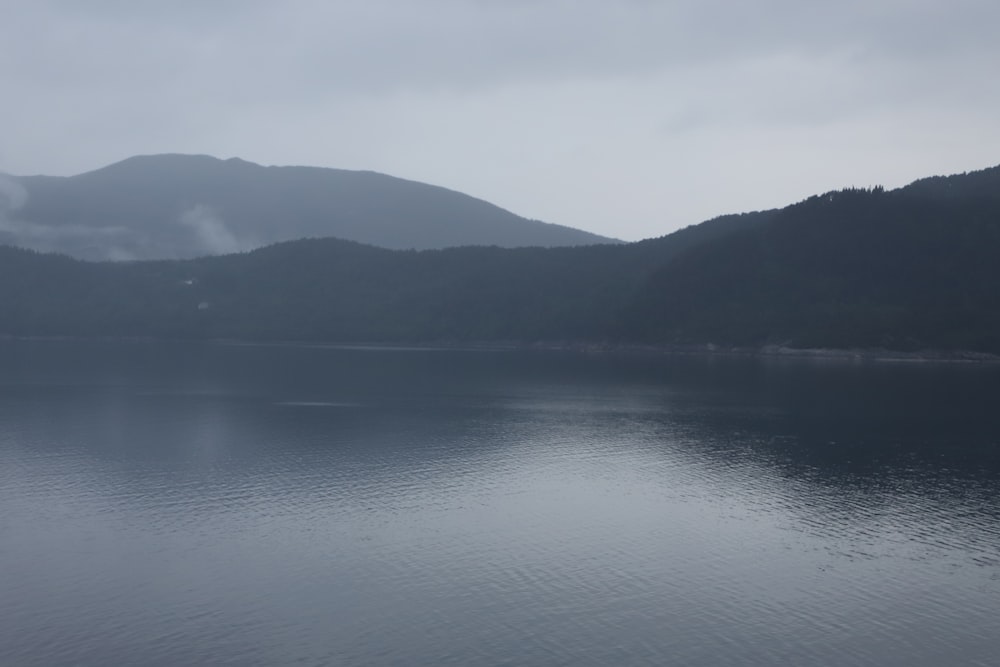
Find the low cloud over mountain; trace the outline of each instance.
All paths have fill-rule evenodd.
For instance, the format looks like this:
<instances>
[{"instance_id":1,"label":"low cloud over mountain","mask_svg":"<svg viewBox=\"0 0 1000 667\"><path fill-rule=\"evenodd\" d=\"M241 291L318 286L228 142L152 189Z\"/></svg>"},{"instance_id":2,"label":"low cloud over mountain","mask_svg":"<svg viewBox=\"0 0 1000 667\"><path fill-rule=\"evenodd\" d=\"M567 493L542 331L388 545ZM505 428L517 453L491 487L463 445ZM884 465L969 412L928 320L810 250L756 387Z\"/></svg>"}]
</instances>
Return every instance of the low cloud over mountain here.
<instances>
[{"instance_id":1,"label":"low cloud over mountain","mask_svg":"<svg viewBox=\"0 0 1000 667\"><path fill-rule=\"evenodd\" d=\"M335 237L393 249L426 249L468 245L525 246L573 246L615 241L572 228L525 219L487 202L451 190L371 172L305 167L265 167L238 159L222 160L207 156L161 155L134 157L98 170L67 178L42 176L19 177L3 176L0 182L0 242L92 260L174 259L245 251L271 243L309 237Z\"/></svg>"}]
</instances>

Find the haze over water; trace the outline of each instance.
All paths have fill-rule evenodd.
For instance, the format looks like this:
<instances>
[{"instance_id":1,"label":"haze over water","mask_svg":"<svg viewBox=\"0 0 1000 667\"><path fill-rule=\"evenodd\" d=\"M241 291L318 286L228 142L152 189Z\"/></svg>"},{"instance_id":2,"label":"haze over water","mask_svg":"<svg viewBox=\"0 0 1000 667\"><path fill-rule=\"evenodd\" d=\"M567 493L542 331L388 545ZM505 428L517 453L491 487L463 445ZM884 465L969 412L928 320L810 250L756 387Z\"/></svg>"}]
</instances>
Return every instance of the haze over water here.
<instances>
[{"instance_id":1,"label":"haze over water","mask_svg":"<svg viewBox=\"0 0 1000 667\"><path fill-rule=\"evenodd\" d=\"M1000 367L984 365L884 364L561 353L5 340L0 354L0 665L224 664L243 665L994 665L1000 651L1000 452Z\"/></svg>"}]
</instances>

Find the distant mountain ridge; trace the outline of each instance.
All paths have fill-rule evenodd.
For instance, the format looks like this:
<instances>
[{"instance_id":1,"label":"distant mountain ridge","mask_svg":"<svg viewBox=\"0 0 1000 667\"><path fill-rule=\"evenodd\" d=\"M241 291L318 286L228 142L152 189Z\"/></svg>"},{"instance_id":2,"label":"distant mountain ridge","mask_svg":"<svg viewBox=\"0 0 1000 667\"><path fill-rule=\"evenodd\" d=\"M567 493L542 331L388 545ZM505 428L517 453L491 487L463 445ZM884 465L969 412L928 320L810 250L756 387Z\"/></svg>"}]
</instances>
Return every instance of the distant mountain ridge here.
<instances>
[{"instance_id":1,"label":"distant mountain ridge","mask_svg":"<svg viewBox=\"0 0 1000 667\"><path fill-rule=\"evenodd\" d=\"M84 259L179 259L244 251L278 242L303 238L334 237L392 249L428 249L468 245L525 246L567 246L619 242L577 229L526 219L482 200L449 189L371 172L295 166L262 166L236 158L221 160L210 156L169 154L133 157L97 170L70 177L32 176L22 177L4 176L0 182L0 243L65 254Z\"/></svg>"},{"instance_id":2,"label":"distant mountain ridge","mask_svg":"<svg viewBox=\"0 0 1000 667\"><path fill-rule=\"evenodd\" d=\"M966 174L925 179L895 190L850 188L818 195L780 209L724 216L657 238L634 243L550 248L462 247L414 252L390 250L332 238L288 241L245 253L180 261L97 263L0 246L0 336L139 336L200 339L458 344L491 342L662 347L673 349L884 349L921 357L926 350L1000 355L1000 167Z\"/></svg>"}]
</instances>

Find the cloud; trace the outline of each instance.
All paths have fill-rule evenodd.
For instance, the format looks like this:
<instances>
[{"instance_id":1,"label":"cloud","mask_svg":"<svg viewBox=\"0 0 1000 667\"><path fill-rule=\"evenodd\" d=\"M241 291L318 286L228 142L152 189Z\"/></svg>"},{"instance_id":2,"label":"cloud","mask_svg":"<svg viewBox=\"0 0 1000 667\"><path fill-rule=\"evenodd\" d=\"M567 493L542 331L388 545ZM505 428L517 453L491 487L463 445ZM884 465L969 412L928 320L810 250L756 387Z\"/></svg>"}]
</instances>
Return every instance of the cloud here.
<instances>
[{"instance_id":1,"label":"cloud","mask_svg":"<svg viewBox=\"0 0 1000 667\"><path fill-rule=\"evenodd\" d=\"M182 213L178 219L179 223L192 229L200 246L200 250L205 254L226 254L239 252L250 249L253 245L239 239L230 231L222 220L206 205L198 204Z\"/></svg>"},{"instance_id":2,"label":"cloud","mask_svg":"<svg viewBox=\"0 0 1000 667\"><path fill-rule=\"evenodd\" d=\"M148 247L154 242L140 231L112 225L99 226L68 223L58 224L46 224L25 220L17 216L17 211L28 202L28 190L15 179L0 175L0 241L42 252L58 252L98 260L126 261L136 259L140 250ZM207 255L239 252L255 247L251 240L240 240L209 206L198 204L183 212L177 219L177 223L193 231L195 252ZM191 249L185 249L183 254L191 254Z\"/></svg>"},{"instance_id":3,"label":"cloud","mask_svg":"<svg viewBox=\"0 0 1000 667\"><path fill-rule=\"evenodd\" d=\"M14 211L23 207L27 201L28 195L27 190L17 181L0 174L0 220L7 213Z\"/></svg>"},{"instance_id":4,"label":"cloud","mask_svg":"<svg viewBox=\"0 0 1000 667\"><path fill-rule=\"evenodd\" d=\"M6 232L13 235L26 244L41 242L49 242L53 245L45 249L54 250L59 250L58 245L64 241L92 241L96 242L129 234L129 230L118 227L97 227L73 224L48 225L0 216L0 231Z\"/></svg>"},{"instance_id":5,"label":"cloud","mask_svg":"<svg viewBox=\"0 0 1000 667\"><path fill-rule=\"evenodd\" d=\"M9 128L0 151L0 169L16 173L74 174L136 154L180 152L242 157L263 164L303 164L379 171L469 192L523 215L630 239L654 235L722 213L784 203L859 181L898 184L920 176L994 165L1000 137L1000 87L991 84L1000 54L1000 4L992 0L845 0L839 4L787 0L618 0L311 0L148 3L129 0L13 0L5 8L0 37L13 58L0 60L5 97L18 102L0 106L0 127Z\"/></svg>"},{"instance_id":6,"label":"cloud","mask_svg":"<svg viewBox=\"0 0 1000 667\"><path fill-rule=\"evenodd\" d=\"M95 260L111 260L118 261L135 259L135 255L124 247L132 235L128 230L117 227L94 227L74 224L48 225L15 219L0 213L0 239L7 236L4 241L20 247L28 248L41 252L50 252L70 254Z\"/></svg>"},{"instance_id":7,"label":"cloud","mask_svg":"<svg viewBox=\"0 0 1000 667\"><path fill-rule=\"evenodd\" d=\"M739 4L728 0L675 0L671 2L584 0L489 1L477 0L371 0L333 3L322 0L290 0L286 2L139 3L131 2L51 2L21 13L37 30L31 37L49 47L25 54L24 70L43 65L50 75L83 79L80 84L131 82L149 90L162 85L191 88L216 87L215 95L277 93L304 101L347 92L377 93L400 89L479 89L516 82L631 77L701 64L792 54L823 56L851 49L870 58L923 59L994 47L991 27L1000 15L994 1L958 0L949 4L916 0L846 0L840 3L804 3L799 0L763 0ZM63 55L70 50L80 56L67 62ZM23 42L26 36L8 35Z\"/></svg>"},{"instance_id":8,"label":"cloud","mask_svg":"<svg viewBox=\"0 0 1000 667\"><path fill-rule=\"evenodd\" d=\"M91 226L75 224L48 225L24 220L17 216L18 210L24 207L28 200L28 190L15 179L0 175L0 240L22 247L44 252L56 252L86 256L92 259L121 261L135 259L135 254L123 247L132 235L128 229L115 226Z\"/></svg>"}]
</instances>

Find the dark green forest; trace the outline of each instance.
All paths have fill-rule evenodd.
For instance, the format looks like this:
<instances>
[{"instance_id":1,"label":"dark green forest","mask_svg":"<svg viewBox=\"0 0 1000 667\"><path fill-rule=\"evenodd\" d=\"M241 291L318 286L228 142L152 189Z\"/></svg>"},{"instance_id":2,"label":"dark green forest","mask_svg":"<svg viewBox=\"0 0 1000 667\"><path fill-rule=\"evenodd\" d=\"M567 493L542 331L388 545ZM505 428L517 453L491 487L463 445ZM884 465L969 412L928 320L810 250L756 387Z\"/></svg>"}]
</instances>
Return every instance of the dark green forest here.
<instances>
[{"instance_id":1,"label":"dark green forest","mask_svg":"<svg viewBox=\"0 0 1000 667\"><path fill-rule=\"evenodd\" d=\"M389 250L338 239L308 239L277 244L249 252L194 260L96 263L9 247L0 247L0 334L19 336L142 336L175 338L357 342L649 345L713 345L753 349L764 346L1000 351L1000 166L979 172L926 179L897 190L853 188L816 196L779 210L721 217L659 238L636 243L557 248L462 247L439 250Z\"/></svg>"}]
</instances>

